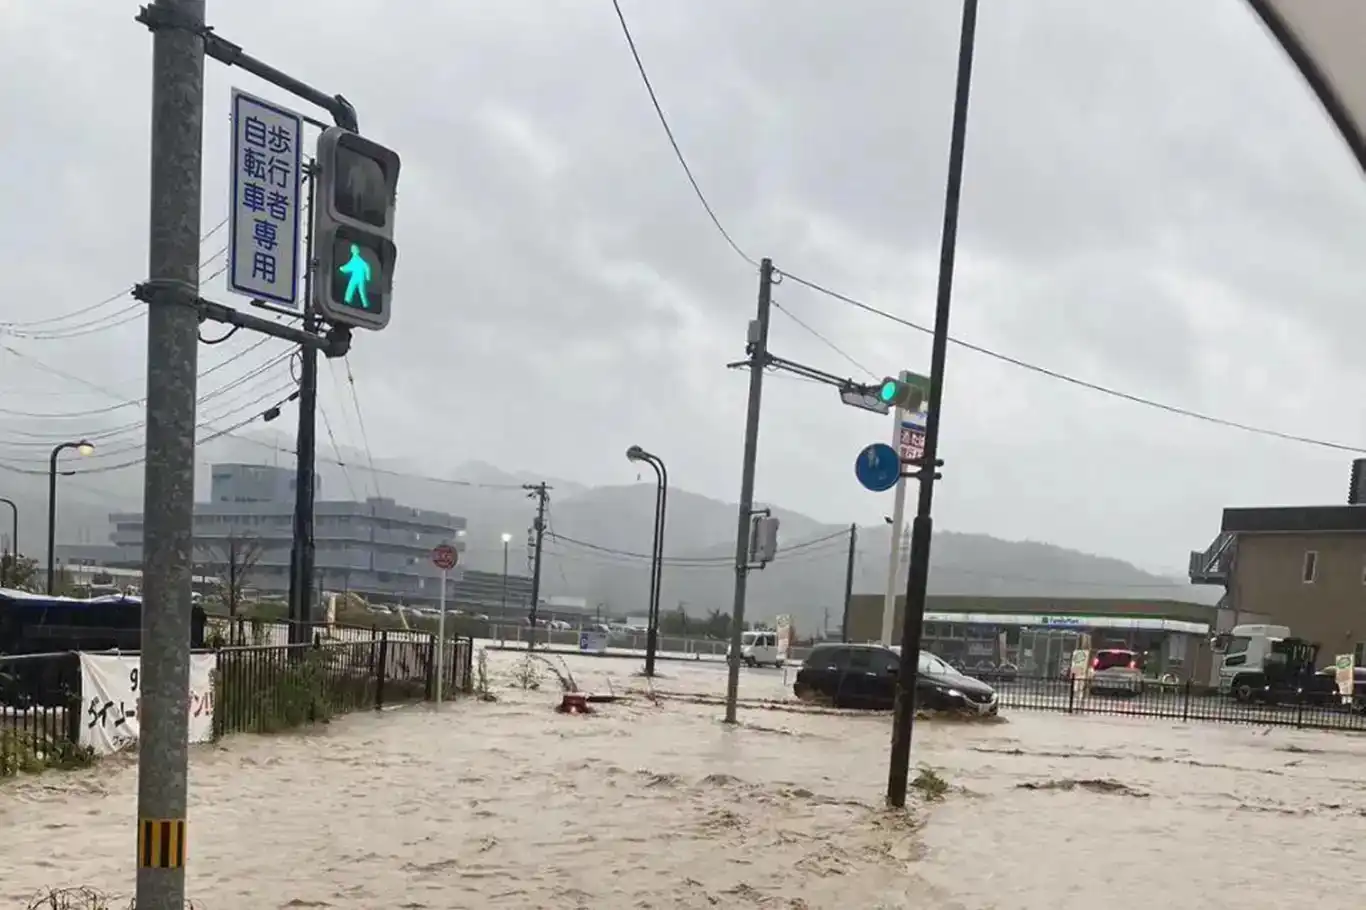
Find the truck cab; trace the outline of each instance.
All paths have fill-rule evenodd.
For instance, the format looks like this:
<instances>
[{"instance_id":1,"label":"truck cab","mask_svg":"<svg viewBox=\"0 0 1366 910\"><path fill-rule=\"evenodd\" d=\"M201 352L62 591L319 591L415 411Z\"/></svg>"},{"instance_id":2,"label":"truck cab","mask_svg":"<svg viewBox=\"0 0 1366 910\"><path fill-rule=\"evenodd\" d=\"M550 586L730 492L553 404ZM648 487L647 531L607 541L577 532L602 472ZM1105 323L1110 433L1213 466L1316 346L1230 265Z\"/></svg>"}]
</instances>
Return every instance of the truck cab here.
<instances>
[{"instance_id":1,"label":"truck cab","mask_svg":"<svg viewBox=\"0 0 1366 910\"><path fill-rule=\"evenodd\" d=\"M1327 694L1325 679L1315 668L1319 646L1292 636L1289 627L1269 624L1249 624L1234 627L1230 633L1217 637L1214 643L1218 659L1218 687L1221 695L1230 695L1240 702L1264 701L1274 703L1287 701L1316 700Z\"/></svg>"}]
</instances>

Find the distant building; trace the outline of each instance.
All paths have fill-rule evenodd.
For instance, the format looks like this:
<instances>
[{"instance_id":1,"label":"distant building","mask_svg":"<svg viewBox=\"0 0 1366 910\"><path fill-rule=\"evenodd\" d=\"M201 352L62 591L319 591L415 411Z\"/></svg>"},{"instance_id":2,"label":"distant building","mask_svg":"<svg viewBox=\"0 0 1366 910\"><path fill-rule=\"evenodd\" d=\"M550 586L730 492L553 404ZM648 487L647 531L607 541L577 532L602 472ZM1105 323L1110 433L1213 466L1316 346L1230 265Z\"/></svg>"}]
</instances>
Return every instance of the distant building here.
<instances>
[{"instance_id":1,"label":"distant building","mask_svg":"<svg viewBox=\"0 0 1366 910\"><path fill-rule=\"evenodd\" d=\"M364 501L328 500L319 497L315 505L315 566L319 587L334 591L353 591L377 602L434 602L440 597L440 571L431 564L430 552L437 544L447 542L464 551L465 519L451 514L400 505L391 499L371 497ZM215 464L212 468L209 501L195 504L194 525L196 572L222 576L231 539L252 550L255 561L248 576L249 584L262 594L287 592L293 529L295 471L291 469L249 464ZM58 558L66 566L142 567L143 514L122 512L111 514L111 546L71 545L58 547ZM452 609L462 602L481 608L500 606L504 598L502 574L459 570L451 574L447 596ZM507 577L508 608L525 609L531 582L522 576Z\"/></svg>"},{"instance_id":2,"label":"distant building","mask_svg":"<svg viewBox=\"0 0 1366 910\"><path fill-rule=\"evenodd\" d=\"M1026 675L1054 677L1063 671L1074 648L1124 647L1147 652L1151 670L1175 673L1179 678L1204 680L1210 665L1210 636L1215 609L1207 605L1168 600L930 595L927 599L921 646L940 657L970 668L1011 663ZM849 641L876 641L881 635L884 596L863 594L852 597L848 619ZM895 606L892 643L901 643L904 597L897 596Z\"/></svg>"},{"instance_id":3,"label":"distant building","mask_svg":"<svg viewBox=\"0 0 1366 910\"><path fill-rule=\"evenodd\" d=\"M1218 632L1227 632L1236 624L1267 623L1289 626L1293 635L1321 645L1320 665L1329 665L1336 654L1355 654L1357 666L1366 665L1366 624L1361 607L1366 594L1366 484L1363 475L1366 459L1359 459L1353 465L1347 505L1229 508L1223 510L1220 532L1205 550L1191 552L1189 573L1192 583L1223 586L1225 593L1219 604Z\"/></svg>"}]
</instances>

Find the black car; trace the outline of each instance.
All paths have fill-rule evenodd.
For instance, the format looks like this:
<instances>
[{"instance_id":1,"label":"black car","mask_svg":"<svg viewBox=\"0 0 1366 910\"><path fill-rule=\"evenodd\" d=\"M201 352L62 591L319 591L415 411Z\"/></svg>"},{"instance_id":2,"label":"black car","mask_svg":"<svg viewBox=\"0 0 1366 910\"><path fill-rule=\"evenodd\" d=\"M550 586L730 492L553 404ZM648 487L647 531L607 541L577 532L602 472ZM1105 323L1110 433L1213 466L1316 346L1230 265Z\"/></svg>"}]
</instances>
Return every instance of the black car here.
<instances>
[{"instance_id":1,"label":"black car","mask_svg":"<svg viewBox=\"0 0 1366 910\"><path fill-rule=\"evenodd\" d=\"M885 709L893 708L900 661L897 651L875 644L821 644L813 649L798 672L793 692L800 699L826 698L839 708ZM989 685L960 673L932 654L922 653L920 657L916 699L918 708L937 710L971 710L981 714L995 714L997 710L996 692Z\"/></svg>"}]
</instances>

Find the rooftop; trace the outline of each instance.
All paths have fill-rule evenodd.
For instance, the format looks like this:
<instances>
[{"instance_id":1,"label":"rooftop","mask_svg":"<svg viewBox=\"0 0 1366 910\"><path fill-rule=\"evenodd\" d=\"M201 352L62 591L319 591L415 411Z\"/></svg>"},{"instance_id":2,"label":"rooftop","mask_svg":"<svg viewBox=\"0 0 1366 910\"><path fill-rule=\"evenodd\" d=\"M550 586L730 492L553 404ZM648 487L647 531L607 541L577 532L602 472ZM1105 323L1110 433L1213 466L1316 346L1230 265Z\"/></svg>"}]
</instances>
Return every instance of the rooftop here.
<instances>
[{"instance_id":1,"label":"rooftop","mask_svg":"<svg viewBox=\"0 0 1366 910\"><path fill-rule=\"evenodd\" d=\"M1225 532L1248 533L1327 533L1366 532L1366 505L1322 505L1314 506L1254 507L1226 508L1223 513L1221 530Z\"/></svg>"}]
</instances>

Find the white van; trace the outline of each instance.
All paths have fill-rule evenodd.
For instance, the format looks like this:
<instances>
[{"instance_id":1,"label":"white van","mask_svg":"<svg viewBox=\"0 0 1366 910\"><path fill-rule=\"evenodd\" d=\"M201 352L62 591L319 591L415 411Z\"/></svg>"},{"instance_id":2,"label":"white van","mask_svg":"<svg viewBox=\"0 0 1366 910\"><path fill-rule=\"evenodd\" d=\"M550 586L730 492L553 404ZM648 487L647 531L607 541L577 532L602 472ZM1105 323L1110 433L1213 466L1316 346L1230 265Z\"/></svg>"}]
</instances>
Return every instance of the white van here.
<instances>
[{"instance_id":1,"label":"white van","mask_svg":"<svg viewBox=\"0 0 1366 910\"><path fill-rule=\"evenodd\" d=\"M747 631L742 633L741 646L741 659L747 666L756 667L767 665L778 667L783 666L783 655L779 654L777 635L776 631Z\"/></svg>"}]
</instances>

